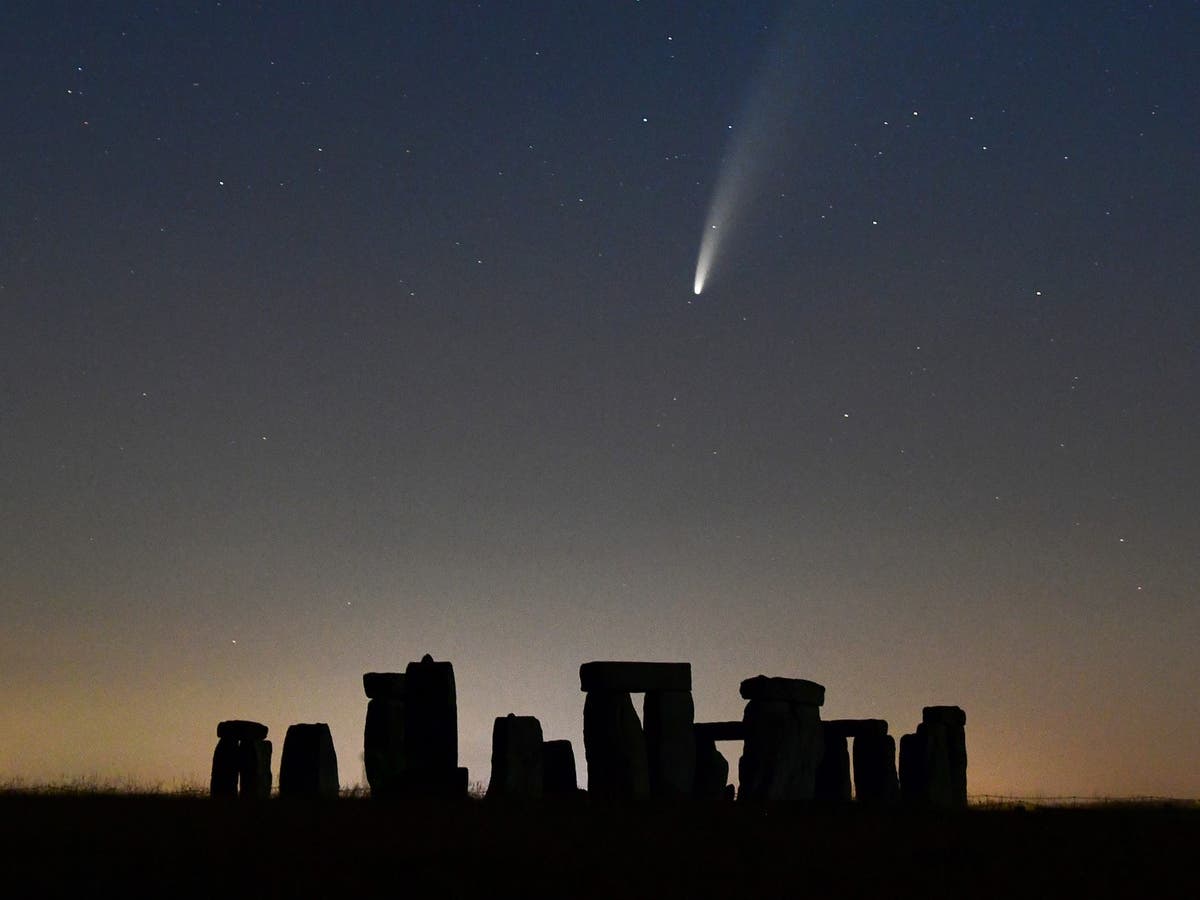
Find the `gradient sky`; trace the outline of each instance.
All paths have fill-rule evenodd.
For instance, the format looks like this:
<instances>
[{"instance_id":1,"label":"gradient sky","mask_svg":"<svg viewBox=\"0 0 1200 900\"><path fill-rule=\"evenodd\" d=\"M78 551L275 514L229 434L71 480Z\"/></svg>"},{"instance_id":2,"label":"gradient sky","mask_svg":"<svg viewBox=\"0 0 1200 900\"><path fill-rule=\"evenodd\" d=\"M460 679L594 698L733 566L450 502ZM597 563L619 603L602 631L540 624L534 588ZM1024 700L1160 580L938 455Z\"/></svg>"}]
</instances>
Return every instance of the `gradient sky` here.
<instances>
[{"instance_id":1,"label":"gradient sky","mask_svg":"<svg viewBox=\"0 0 1200 900\"><path fill-rule=\"evenodd\" d=\"M823 717L882 716L900 736L932 702L966 708L972 793L1200 796L1200 369L1200 70L1198 2L809 2L670 2L4 3L0 11L0 610L0 780L119 779L204 782L220 718L266 722L277 747L289 722L329 721L346 784L362 781L363 671L400 669L427 651L456 665L462 764L486 782L493 716L537 714L548 738L572 738L582 764L580 662L605 658L691 661L698 719L740 718L739 680L760 673L811 678L828 687ZM691 294L697 249L714 187L780 37L793 48L785 95L769 98L780 137L701 297Z\"/></svg>"}]
</instances>

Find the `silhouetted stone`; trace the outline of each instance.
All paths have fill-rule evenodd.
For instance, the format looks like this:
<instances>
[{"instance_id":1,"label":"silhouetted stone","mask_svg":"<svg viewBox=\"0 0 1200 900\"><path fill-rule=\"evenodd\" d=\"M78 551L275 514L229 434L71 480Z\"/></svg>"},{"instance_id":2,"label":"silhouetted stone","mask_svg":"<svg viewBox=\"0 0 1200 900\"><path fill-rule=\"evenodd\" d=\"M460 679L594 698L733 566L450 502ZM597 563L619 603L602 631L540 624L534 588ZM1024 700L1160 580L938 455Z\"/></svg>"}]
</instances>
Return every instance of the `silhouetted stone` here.
<instances>
[{"instance_id":1,"label":"silhouetted stone","mask_svg":"<svg viewBox=\"0 0 1200 900\"><path fill-rule=\"evenodd\" d=\"M814 795L816 769L820 762L824 743L820 725L819 708L813 704L755 699L746 704L744 715L745 734L742 757L739 762L740 800L762 803L811 800ZM815 691L809 691L805 696L814 697Z\"/></svg>"},{"instance_id":2,"label":"silhouetted stone","mask_svg":"<svg viewBox=\"0 0 1200 900\"><path fill-rule=\"evenodd\" d=\"M331 734L326 723L292 724L286 732L281 758L279 777L279 793L281 797L336 797L339 789L337 761Z\"/></svg>"},{"instance_id":3,"label":"silhouetted stone","mask_svg":"<svg viewBox=\"0 0 1200 900\"><path fill-rule=\"evenodd\" d=\"M802 679L763 676L759 675L742 681L740 687L740 694L745 700L796 703L818 707L823 705L825 692L824 686L814 682Z\"/></svg>"},{"instance_id":4,"label":"silhouetted stone","mask_svg":"<svg viewBox=\"0 0 1200 900\"><path fill-rule=\"evenodd\" d=\"M363 678L364 691L368 699L381 699L402 700L405 692L405 675L401 673L364 673Z\"/></svg>"},{"instance_id":5,"label":"silhouetted stone","mask_svg":"<svg viewBox=\"0 0 1200 900\"><path fill-rule=\"evenodd\" d=\"M384 696L369 700L367 710L364 731L364 765L367 779L373 797L382 798L393 796L400 790L405 766L405 711L403 701Z\"/></svg>"},{"instance_id":6,"label":"silhouetted stone","mask_svg":"<svg viewBox=\"0 0 1200 900\"><path fill-rule=\"evenodd\" d=\"M743 721L723 721L718 722L695 723L694 728L697 735L713 741L740 741L744 740L745 729Z\"/></svg>"},{"instance_id":7,"label":"silhouetted stone","mask_svg":"<svg viewBox=\"0 0 1200 900\"><path fill-rule=\"evenodd\" d=\"M907 804L945 809L958 806L952 784L947 728L943 723L928 724L924 722L918 725L914 734L904 736L901 741L900 778L902 800Z\"/></svg>"},{"instance_id":8,"label":"silhouetted stone","mask_svg":"<svg viewBox=\"0 0 1200 900\"><path fill-rule=\"evenodd\" d=\"M823 750L822 757L816 771L814 790L814 799L825 802L845 803L851 801L851 784L850 761L847 738L841 730L827 728L822 722Z\"/></svg>"},{"instance_id":9,"label":"silhouetted stone","mask_svg":"<svg viewBox=\"0 0 1200 900\"><path fill-rule=\"evenodd\" d=\"M700 799L724 799L728 786L729 763L717 749L714 739L710 736L712 729L703 730L698 724L694 731L694 739L696 762L693 795ZM728 723L705 723L709 725Z\"/></svg>"},{"instance_id":10,"label":"silhouetted stone","mask_svg":"<svg viewBox=\"0 0 1200 900\"><path fill-rule=\"evenodd\" d=\"M587 693L584 708L584 741L588 772L588 791L592 798L607 801L619 801L645 797L649 792L648 762L644 734L628 692L592 690Z\"/></svg>"},{"instance_id":11,"label":"silhouetted stone","mask_svg":"<svg viewBox=\"0 0 1200 900\"><path fill-rule=\"evenodd\" d=\"M436 662L427 653L419 663L410 662L406 668L404 688L404 746L406 769L413 778L420 778L422 773L438 778L458 767L456 687L452 664L446 661Z\"/></svg>"},{"instance_id":12,"label":"silhouetted stone","mask_svg":"<svg viewBox=\"0 0 1200 900\"><path fill-rule=\"evenodd\" d=\"M272 753L272 745L270 741L262 740L242 740L238 747L238 759L239 797L254 799L265 799L270 797L272 781L271 761Z\"/></svg>"},{"instance_id":13,"label":"silhouetted stone","mask_svg":"<svg viewBox=\"0 0 1200 900\"><path fill-rule=\"evenodd\" d=\"M925 734L919 731L915 733L903 735L900 740L899 761L899 782L901 798L905 805L914 806L923 805L928 802L928 791L926 771L926 757L927 743Z\"/></svg>"},{"instance_id":14,"label":"silhouetted stone","mask_svg":"<svg viewBox=\"0 0 1200 900\"><path fill-rule=\"evenodd\" d=\"M528 800L541 798L544 790L543 737L539 721L535 717L508 715L494 720L491 761L491 771L487 794L488 799L517 799Z\"/></svg>"},{"instance_id":15,"label":"silhouetted stone","mask_svg":"<svg viewBox=\"0 0 1200 900\"><path fill-rule=\"evenodd\" d=\"M885 720L875 719L839 719L837 720L823 720L822 725L826 732L854 739L865 736L876 736L888 734L888 725Z\"/></svg>"},{"instance_id":16,"label":"silhouetted stone","mask_svg":"<svg viewBox=\"0 0 1200 900\"><path fill-rule=\"evenodd\" d=\"M862 803L877 805L895 803L899 797L899 789L896 766L894 737L886 734L865 734L854 739L853 754L855 799Z\"/></svg>"},{"instance_id":17,"label":"silhouetted stone","mask_svg":"<svg viewBox=\"0 0 1200 900\"><path fill-rule=\"evenodd\" d=\"M226 796L231 797L236 796L238 791L239 743L235 737L220 737L214 750L210 780L210 795L214 797Z\"/></svg>"},{"instance_id":18,"label":"silhouetted stone","mask_svg":"<svg viewBox=\"0 0 1200 900\"><path fill-rule=\"evenodd\" d=\"M578 790L577 775L573 748L569 740L545 741L542 746L544 795L548 797L555 796L574 796Z\"/></svg>"},{"instance_id":19,"label":"silhouetted stone","mask_svg":"<svg viewBox=\"0 0 1200 900\"><path fill-rule=\"evenodd\" d=\"M687 797L693 793L696 767L693 699L690 691L647 691L644 698L643 719L650 790L652 795L668 797Z\"/></svg>"},{"instance_id":20,"label":"silhouetted stone","mask_svg":"<svg viewBox=\"0 0 1200 900\"><path fill-rule=\"evenodd\" d=\"M948 806L959 808L967 806L967 756L965 738L966 713L958 706L933 706L923 708L922 723L930 727L940 725L944 730L946 749L946 764L948 772L949 793Z\"/></svg>"},{"instance_id":21,"label":"silhouetted stone","mask_svg":"<svg viewBox=\"0 0 1200 900\"><path fill-rule=\"evenodd\" d=\"M585 692L598 691L609 691L621 693L634 693L654 691L691 691L691 663L636 662L614 661L594 661L580 665L581 690Z\"/></svg>"},{"instance_id":22,"label":"silhouetted stone","mask_svg":"<svg viewBox=\"0 0 1200 900\"><path fill-rule=\"evenodd\" d=\"M217 727L218 738L231 738L235 740L265 740L269 731L267 726L257 722L245 720L227 720L219 723Z\"/></svg>"}]
</instances>

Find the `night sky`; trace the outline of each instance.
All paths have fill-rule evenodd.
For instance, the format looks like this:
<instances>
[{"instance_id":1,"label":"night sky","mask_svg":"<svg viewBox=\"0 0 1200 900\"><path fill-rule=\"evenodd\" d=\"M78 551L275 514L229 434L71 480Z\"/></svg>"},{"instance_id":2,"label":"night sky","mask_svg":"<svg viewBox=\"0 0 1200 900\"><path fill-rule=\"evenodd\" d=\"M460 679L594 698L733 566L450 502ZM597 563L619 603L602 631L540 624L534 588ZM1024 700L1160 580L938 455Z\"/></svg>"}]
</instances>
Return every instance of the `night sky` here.
<instances>
[{"instance_id":1,"label":"night sky","mask_svg":"<svg viewBox=\"0 0 1200 900\"><path fill-rule=\"evenodd\" d=\"M456 665L461 762L486 783L493 716L537 714L548 738L571 738L582 765L580 662L605 658L691 661L699 720L740 718L739 680L760 673L810 678L828 687L824 718L882 716L900 736L935 702L966 708L972 793L1200 796L1200 303L1200 2L995 2L490 2L476 3L3 3L0 42L0 782L97 778L168 784L205 781L219 719L265 721L278 748L290 722L329 721L345 785L362 781L363 671L397 671L426 652ZM754 158L703 293L692 293L698 249L716 187L740 151Z\"/></svg>"}]
</instances>

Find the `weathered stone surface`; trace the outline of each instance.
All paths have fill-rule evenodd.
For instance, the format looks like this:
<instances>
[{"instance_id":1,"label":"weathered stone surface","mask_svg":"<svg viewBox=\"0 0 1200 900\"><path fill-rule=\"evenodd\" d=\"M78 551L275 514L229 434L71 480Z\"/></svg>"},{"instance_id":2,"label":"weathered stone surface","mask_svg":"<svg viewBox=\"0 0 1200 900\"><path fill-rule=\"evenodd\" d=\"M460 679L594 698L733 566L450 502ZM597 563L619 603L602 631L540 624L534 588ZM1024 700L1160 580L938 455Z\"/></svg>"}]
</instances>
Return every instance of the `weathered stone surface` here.
<instances>
[{"instance_id":1,"label":"weathered stone surface","mask_svg":"<svg viewBox=\"0 0 1200 900\"><path fill-rule=\"evenodd\" d=\"M739 800L761 803L773 803L811 800L814 795L816 770L821 760L824 744L817 705L764 700L751 700L745 707L744 717L745 733L742 757L739 761Z\"/></svg>"},{"instance_id":2,"label":"weathered stone surface","mask_svg":"<svg viewBox=\"0 0 1200 900\"><path fill-rule=\"evenodd\" d=\"M544 788L544 796L574 796L578 790L577 775L573 748L569 740L544 741L542 749Z\"/></svg>"},{"instance_id":3,"label":"weathered stone surface","mask_svg":"<svg viewBox=\"0 0 1200 900\"><path fill-rule=\"evenodd\" d=\"M237 795L238 787L239 745L237 739L232 737L220 737L213 754L210 781L210 795L214 797L228 796L232 797Z\"/></svg>"},{"instance_id":4,"label":"weathered stone surface","mask_svg":"<svg viewBox=\"0 0 1200 900\"><path fill-rule=\"evenodd\" d=\"M257 722L246 720L227 720L219 723L217 727L218 738L231 738L237 740L265 740L269 731L267 726Z\"/></svg>"},{"instance_id":5,"label":"weathered stone surface","mask_svg":"<svg viewBox=\"0 0 1200 900\"><path fill-rule=\"evenodd\" d=\"M928 706L923 708L922 715L922 722L931 725L938 724L950 726L964 727L966 722L965 711L956 706Z\"/></svg>"},{"instance_id":6,"label":"weathered stone surface","mask_svg":"<svg viewBox=\"0 0 1200 900\"><path fill-rule=\"evenodd\" d=\"M700 799L721 799L725 797L727 788L732 786L728 785L729 765L727 760L716 748L715 740L697 726L694 735L696 763L693 795Z\"/></svg>"},{"instance_id":7,"label":"weathered stone surface","mask_svg":"<svg viewBox=\"0 0 1200 900\"><path fill-rule=\"evenodd\" d=\"M507 799L534 800L542 797L544 789L543 737L540 723L535 717L509 715L494 720L490 778L487 790L487 799Z\"/></svg>"},{"instance_id":8,"label":"weathered stone surface","mask_svg":"<svg viewBox=\"0 0 1200 900\"><path fill-rule=\"evenodd\" d=\"M598 691L610 691L622 693L634 693L654 691L691 691L691 670L690 663L603 661L593 661L580 665L581 690L585 692Z\"/></svg>"},{"instance_id":9,"label":"weathered stone surface","mask_svg":"<svg viewBox=\"0 0 1200 900\"><path fill-rule=\"evenodd\" d=\"M823 727L823 754L816 771L814 790L814 799L824 802L837 803L848 803L852 797L850 762L847 736L836 730Z\"/></svg>"},{"instance_id":10,"label":"weathered stone surface","mask_svg":"<svg viewBox=\"0 0 1200 900\"><path fill-rule=\"evenodd\" d=\"M772 702L784 702L818 706L823 705L825 693L824 686L814 682L802 679L763 676L759 675L741 682L740 691L742 698L753 701L758 700Z\"/></svg>"},{"instance_id":11,"label":"weathered stone surface","mask_svg":"<svg viewBox=\"0 0 1200 900\"><path fill-rule=\"evenodd\" d=\"M696 734L712 741L739 741L744 740L745 729L743 721L724 721L720 722L714 722L696 723L694 726Z\"/></svg>"},{"instance_id":12,"label":"weathered stone surface","mask_svg":"<svg viewBox=\"0 0 1200 900\"><path fill-rule=\"evenodd\" d=\"M410 662L406 668L404 708L405 724L404 730L406 767L415 773L452 771L458 767L457 714L455 679L452 664L446 661L436 662L427 654L418 662Z\"/></svg>"},{"instance_id":13,"label":"weathered stone surface","mask_svg":"<svg viewBox=\"0 0 1200 900\"><path fill-rule=\"evenodd\" d=\"M649 792L648 762L644 734L628 693L612 691L591 691L586 696L584 708L584 742L588 773L588 791L591 798L603 801L622 801L645 797Z\"/></svg>"},{"instance_id":14,"label":"weathered stone surface","mask_svg":"<svg viewBox=\"0 0 1200 900\"><path fill-rule=\"evenodd\" d=\"M885 735L888 731L888 724L885 720L875 719L840 719L838 720L823 720L822 725L826 732L836 734L848 738L856 738L872 735Z\"/></svg>"},{"instance_id":15,"label":"weathered stone surface","mask_svg":"<svg viewBox=\"0 0 1200 900\"><path fill-rule=\"evenodd\" d=\"M363 678L364 691L368 699L384 699L403 700L405 687L405 675L401 673L364 673Z\"/></svg>"},{"instance_id":16,"label":"weathered stone surface","mask_svg":"<svg viewBox=\"0 0 1200 900\"><path fill-rule=\"evenodd\" d=\"M266 799L270 797L272 782L271 760L272 756L272 745L270 741L262 740L244 740L239 743L238 752L239 763L238 772L240 797L252 799Z\"/></svg>"},{"instance_id":17,"label":"weathered stone surface","mask_svg":"<svg viewBox=\"0 0 1200 900\"><path fill-rule=\"evenodd\" d=\"M894 738L889 735L867 734L855 738L852 752L853 760L855 799L862 803L876 805L893 804L899 799L899 788L896 767Z\"/></svg>"},{"instance_id":18,"label":"weathered stone surface","mask_svg":"<svg viewBox=\"0 0 1200 900\"><path fill-rule=\"evenodd\" d=\"M279 776L279 793L281 797L336 797L339 789L339 781L336 755L329 727L326 723L305 723L290 725L286 733L281 758Z\"/></svg>"},{"instance_id":19,"label":"weathered stone surface","mask_svg":"<svg viewBox=\"0 0 1200 900\"><path fill-rule=\"evenodd\" d=\"M405 763L405 714L403 701L384 697L369 700L367 710L364 731L364 765L372 796L381 798L393 796L400 790Z\"/></svg>"},{"instance_id":20,"label":"weathered stone surface","mask_svg":"<svg viewBox=\"0 0 1200 900\"><path fill-rule=\"evenodd\" d=\"M694 706L691 691L648 691L645 695L643 711L643 725L645 737L650 790L652 795L666 797L687 797L693 793L695 774Z\"/></svg>"}]
</instances>

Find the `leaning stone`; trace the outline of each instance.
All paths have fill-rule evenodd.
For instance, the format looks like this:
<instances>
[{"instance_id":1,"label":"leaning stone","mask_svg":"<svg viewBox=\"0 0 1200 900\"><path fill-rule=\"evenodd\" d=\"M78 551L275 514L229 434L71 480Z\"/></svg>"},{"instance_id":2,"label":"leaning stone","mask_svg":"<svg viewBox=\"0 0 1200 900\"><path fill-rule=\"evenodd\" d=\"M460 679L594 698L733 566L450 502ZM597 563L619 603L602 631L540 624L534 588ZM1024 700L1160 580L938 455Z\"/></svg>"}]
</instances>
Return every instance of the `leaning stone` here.
<instances>
[{"instance_id":1,"label":"leaning stone","mask_svg":"<svg viewBox=\"0 0 1200 900\"><path fill-rule=\"evenodd\" d=\"M256 799L265 799L270 797L272 781L271 761L272 745L270 741L262 740L243 740L238 747L239 761L239 796L243 798Z\"/></svg>"},{"instance_id":2,"label":"leaning stone","mask_svg":"<svg viewBox=\"0 0 1200 900\"><path fill-rule=\"evenodd\" d=\"M784 702L818 706L824 705L825 687L809 680L766 676L760 675L741 682L740 689L741 696L745 699L753 701Z\"/></svg>"},{"instance_id":3,"label":"leaning stone","mask_svg":"<svg viewBox=\"0 0 1200 900\"><path fill-rule=\"evenodd\" d=\"M210 780L210 795L214 797L225 796L236 796L238 789L238 770L239 760L238 741L231 737L220 737L217 743L213 756Z\"/></svg>"},{"instance_id":4,"label":"leaning stone","mask_svg":"<svg viewBox=\"0 0 1200 900\"><path fill-rule=\"evenodd\" d=\"M405 687L405 675L401 673L364 673L363 678L364 691L368 699L403 699Z\"/></svg>"},{"instance_id":5,"label":"leaning stone","mask_svg":"<svg viewBox=\"0 0 1200 900\"><path fill-rule=\"evenodd\" d=\"M648 764L644 734L628 693L611 691L591 691L586 696L584 708L584 742L588 773L588 790L591 797L604 801L622 801L645 797L649 792Z\"/></svg>"},{"instance_id":6,"label":"leaning stone","mask_svg":"<svg viewBox=\"0 0 1200 900\"><path fill-rule=\"evenodd\" d=\"M719 799L724 797L728 786L729 763L716 747L715 740L697 725L694 736L696 763L693 795L700 799Z\"/></svg>"},{"instance_id":7,"label":"leaning stone","mask_svg":"<svg viewBox=\"0 0 1200 900\"><path fill-rule=\"evenodd\" d=\"M554 740L543 743L542 748L544 787L544 796L574 796L578 790L575 760L572 746L570 740Z\"/></svg>"},{"instance_id":8,"label":"leaning stone","mask_svg":"<svg viewBox=\"0 0 1200 900\"><path fill-rule=\"evenodd\" d=\"M269 731L267 726L257 722L246 720L227 720L219 723L217 729L218 738L231 738L237 740L265 740Z\"/></svg>"},{"instance_id":9,"label":"leaning stone","mask_svg":"<svg viewBox=\"0 0 1200 900\"><path fill-rule=\"evenodd\" d=\"M816 770L822 756L824 745L818 708L814 705L752 699L746 706L744 714L745 734L742 757L739 761L739 799L759 803L773 803L810 800L814 797Z\"/></svg>"},{"instance_id":10,"label":"leaning stone","mask_svg":"<svg viewBox=\"0 0 1200 900\"><path fill-rule=\"evenodd\" d=\"M649 783L651 794L664 797L687 797L693 793L695 774L694 706L691 691L648 691L644 698L643 721L648 765Z\"/></svg>"},{"instance_id":11,"label":"leaning stone","mask_svg":"<svg viewBox=\"0 0 1200 900\"><path fill-rule=\"evenodd\" d=\"M535 717L510 715L494 720L490 778L487 790L487 799L517 799L526 800L541 799L544 790L543 736L539 721Z\"/></svg>"},{"instance_id":12,"label":"leaning stone","mask_svg":"<svg viewBox=\"0 0 1200 900\"><path fill-rule=\"evenodd\" d=\"M594 661L580 665L581 690L585 692L598 691L611 691L623 693L634 693L654 691L691 691L691 672L690 663L634 662L612 661Z\"/></svg>"},{"instance_id":13,"label":"leaning stone","mask_svg":"<svg viewBox=\"0 0 1200 900\"><path fill-rule=\"evenodd\" d=\"M279 777L279 794L283 797L336 797L339 790L339 782L336 755L329 727L324 723L290 725L286 733L281 757Z\"/></svg>"},{"instance_id":14,"label":"leaning stone","mask_svg":"<svg viewBox=\"0 0 1200 900\"><path fill-rule=\"evenodd\" d=\"M406 767L417 772L447 772L458 768L457 710L455 680L452 664L447 661L436 662L427 653L420 662L409 662L405 675L405 745Z\"/></svg>"},{"instance_id":15,"label":"leaning stone","mask_svg":"<svg viewBox=\"0 0 1200 900\"><path fill-rule=\"evenodd\" d=\"M822 725L826 732L840 735L844 737L857 739L864 736L871 736L886 735L888 731L888 724L885 720L875 719L842 719L838 720L823 720Z\"/></svg>"},{"instance_id":16,"label":"leaning stone","mask_svg":"<svg viewBox=\"0 0 1200 900\"><path fill-rule=\"evenodd\" d=\"M847 737L836 729L823 728L823 754L816 771L814 790L814 799L825 802L846 803L850 801L852 796L850 762Z\"/></svg>"},{"instance_id":17,"label":"leaning stone","mask_svg":"<svg viewBox=\"0 0 1200 900\"><path fill-rule=\"evenodd\" d=\"M888 734L878 735L864 735L855 738L852 751L855 795L856 800L864 804L881 805L895 803L899 796L895 754L895 739Z\"/></svg>"},{"instance_id":18,"label":"leaning stone","mask_svg":"<svg viewBox=\"0 0 1200 900\"><path fill-rule=\"evenodd\" d=\"M950 726L964 727L966 722L965 712L960 707L954 706L928 706L923 708L922 715L922 722L931 725L938 724Z\"/></svg>"},{"instance_id":19,"label":"leaning stone","mask_svg":"<svg viewBox=\"0 0 1200 900\"><path fill-rule=\"evenodd\" d=\"M724 721L716 722L695 723L694 727L696 734L712 741L740 741L744 740L745 729L743 721Z\"/></svg>"},{"instance_id":20,"label":"leaning stone","mask_svg":"<svg viewBox=\"0 0 1200 900\"><path fill-rule=\"evenodd\" d=\"M381 798L395 795L400 790L402 774L405 766L404 747L405 710L403 701L386 698L376 698L368 701L364 732L364 766L368 783L373 797Z\"/></svg>"}]
</instances>

